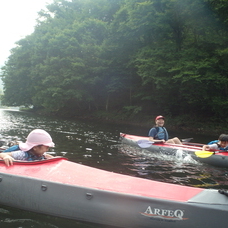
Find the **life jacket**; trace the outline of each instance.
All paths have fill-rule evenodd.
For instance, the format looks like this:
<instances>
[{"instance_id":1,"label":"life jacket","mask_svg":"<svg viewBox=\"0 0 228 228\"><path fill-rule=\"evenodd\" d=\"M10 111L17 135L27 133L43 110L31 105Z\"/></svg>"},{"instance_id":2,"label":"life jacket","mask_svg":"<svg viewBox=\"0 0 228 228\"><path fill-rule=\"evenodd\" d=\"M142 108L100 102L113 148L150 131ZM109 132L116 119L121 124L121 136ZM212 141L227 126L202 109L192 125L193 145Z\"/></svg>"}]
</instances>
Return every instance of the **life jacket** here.
<instances>
[{"instance_id":1,"label":"life jacket","mask_svg":"<svg viewBox=\"0 0 228 228\"><path fill-rule=\"evenodd\" d=\"M45 156L43 156L39 157L35 155L30 153L29 151L25 151L26 155L26 161L42 160L46 159ZM19 146L20 145L15 145L11 147L10 147L7 149L3 151L3 153L6 152L11 152L21 150Z\"/></svg>"},{"instance_id":2,"label":"life jacket","mask_svg":"<svg viewBox=\"0 0 228 228\"><path fill-rule=\"evenodd\" d=\"M218 144L219 140L214 140L210 142L209 141L208 145L215 144L217 144L219 150L227 151L228 150L228 146L224 148L222 147Z\"/></svg>"},{"instance_id":3,"label":"life jacket","mask_svg":"<svg viewBox=\"0 0 228 228\"><path fill-rule=\"evenodd\" d=\"M3 151L3 153L6 152L10 152L20 150L19 145L15 145L11 147L10 147L7 149Z\"/></svg>"},{"instance_id":4,"label":"life jacket","mask_svg":"<svg viewBox=\"0 0 228 228\"><path fill-rule=\"evenodd\" d=\"M155 128L157 132L155 136L153 137L156 139L158 134L164 132L164 133L165 139L164 137L165 141L167 141L169 137L168 134L168 133L165 127L155 127ZM160 131L159 133L159 128L162 128L163 131Z\"/></svg>"}]
</instances>

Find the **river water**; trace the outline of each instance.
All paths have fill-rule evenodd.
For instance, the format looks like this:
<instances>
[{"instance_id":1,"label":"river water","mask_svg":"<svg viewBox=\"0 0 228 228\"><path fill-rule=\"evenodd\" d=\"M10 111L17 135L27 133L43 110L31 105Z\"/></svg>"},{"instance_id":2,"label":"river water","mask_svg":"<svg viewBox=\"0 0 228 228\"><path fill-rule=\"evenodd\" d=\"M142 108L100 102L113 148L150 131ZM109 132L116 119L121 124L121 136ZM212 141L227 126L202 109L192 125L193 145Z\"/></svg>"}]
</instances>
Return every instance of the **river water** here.
<instances>
[{"instance_id":1,"label":"river water","mask_svg":"<svg viewBox=\"0 0 228 228\"><path fill-rule=\"evenodd\" d=\"M54 155L67 157L71 161L105 170L148 179L183 185L194 186L204 188L213 188L218 189L223 188L228 189L228 169L215 167L197 162L188 157L182 158L181 153L174 156L169 156L162 154L152 154L145 150L123 145L119 142L119 133L122 132L130 134L141 135L146 136L150 127L146 128L128 125L96 122L92 121L60 119L61 118L38 116L31 113L0 109L0 133L5 139L10 140L24 141L30 131L37 128L46 130L51 135L56 146L49 151ZM105 227L98 225L90 224L49 216L34 213L0 205L0 227L3 228L22 228L39 227L69 228L73 227L78 228L86 228ZM217 136L194 134L186 132L169 132L172 137L177 136L180 138L186 138L193 137L195 142L204 143L216 139ZM19 189L14 190L19 192Z\"/></svg>"}]
</instances>

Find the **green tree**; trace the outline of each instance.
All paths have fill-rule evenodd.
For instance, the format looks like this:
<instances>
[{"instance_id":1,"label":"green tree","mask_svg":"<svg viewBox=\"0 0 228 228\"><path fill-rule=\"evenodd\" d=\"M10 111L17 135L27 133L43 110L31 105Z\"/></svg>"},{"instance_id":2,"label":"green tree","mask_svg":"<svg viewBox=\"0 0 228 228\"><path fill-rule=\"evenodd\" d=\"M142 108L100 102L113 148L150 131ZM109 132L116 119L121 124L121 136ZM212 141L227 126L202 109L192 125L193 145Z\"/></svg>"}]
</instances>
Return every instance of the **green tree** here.
<instances>
[{"instance_id":1,"label":"green tree","mask_svg":"<svg viewBox=\"0 0 228 228\"><path fill-rule=\"evenodd\" d=\"M47 11L40 11L35 32L18 42L17 47L13 49L9 60L3 68L2 79L4 83L4 102L9 105L32 105L36 108L41 108L54 113L76 113L97 110L125 113L125 117L134 115L140 112L145 114L160 113L172 115L182 115L187 112L198 116L212 115L218 118L224 117L227 110L227 59L228 55L227 42L227 18L226 13L227 5L226 1L201 0L81 0L56 0L48 6Z\"/></svg>"}]
</instances>

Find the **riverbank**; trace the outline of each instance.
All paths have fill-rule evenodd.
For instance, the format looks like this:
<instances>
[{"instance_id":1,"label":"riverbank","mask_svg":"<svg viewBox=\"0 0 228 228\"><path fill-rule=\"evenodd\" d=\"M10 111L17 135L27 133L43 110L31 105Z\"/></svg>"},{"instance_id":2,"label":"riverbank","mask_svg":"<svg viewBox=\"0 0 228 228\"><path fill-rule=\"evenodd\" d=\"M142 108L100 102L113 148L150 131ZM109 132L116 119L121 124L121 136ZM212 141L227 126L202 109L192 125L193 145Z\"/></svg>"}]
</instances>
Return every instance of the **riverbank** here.
<instances>
[{"instance_id":1,"label":"riverbank","mask_svg":"<svg viewBox=\"0 0 228 228\"><path fill-rule=\"evenodd\" d=\"M167 129L177 131L181 131L198 133L210 135L219 135L222 133L226 133L226 131L228 135L228 130L227 126L220 122L214 121L211 119L207 118L204 119L186 115L182 116L175 117L165 116L165 125ZM142 114L128 117L127 118L117 113L111 113L102 114L99 112L95 113L85 114L73 118L96 120L97 121L113 123L120 124L127 124L137 126L151 128L154 124L154 119L156 115L147 116Z\"/></svg>"},{"instance_id":2,"label":"riverbank","mask_svg":"<svg viewBox=\"0 0 228 228\"><path fill-rule=\"evenodd\" d=\"M228 133L228 128L226 122L219 122L210 118L201 118L188 115L183 115L175 117L165 116L165 125L167 129L177 131L181 131L198 133L210 135L219 135L223 133ZM105 113L97 112L95 113L85 114L81 116L77 116L76 118L85 119L93 119L97 121L113 123L120 124L126 124L143 127L149 128L154 125L154 119L157 115L151 115L151 116L140 114L132 116L126 117L118 113Z\"/></svg>"},{"instance_id":3,"label":"riverbank","mask_svg":"<svg viewBox=\"0 0 228 228\"><path fill-rule=\"evenodd\" d=\"M219 135L223 133L228 133L228 129L223 126L220 126L216 124L218 123L204 122L201 121L199 123L197 120L193 121L187 120L180 123L179 120L179 118L172 118L172 120L168 120L166 117L166 121L165 125L167 129L177 131L181 131L198 133L210 135ZM153 121L148 120L144 120L144 121L137 123L134 121L127 121L127 123L135 125L137 125L145 127L152 127L154 123Z\"/></svg>"},{"instance_id":4,"label":"riverbank","mask_svg":"<svg viewBox=\"0 0 228 228\"><path fill-rule=\"evenodd\" d=\"M219 135L223 133L228 133L228 123L227 125L228 120L218 120L214 117L207 117L201 116L203 117L188 115L189 114L179 116L171 117L173 116L164 115L162 112L161 114L165 116L165 125L167 129L177 131L181 131L198 133L210 135ZM43 110L23 109L23 111L33 112L40 115L49 116L53 115L69 119L75 119L94 120L99 121L103 123L108 123L125 124L134 126L138 126L148 128L152 127L154 124L154 119L158 114L147 115L140 113L131 115L120 112L110 112L100 111L87 113L78 113L75 115L69 115L62 113L56 114L47 113Z\"/></svg>"}]
</instances>

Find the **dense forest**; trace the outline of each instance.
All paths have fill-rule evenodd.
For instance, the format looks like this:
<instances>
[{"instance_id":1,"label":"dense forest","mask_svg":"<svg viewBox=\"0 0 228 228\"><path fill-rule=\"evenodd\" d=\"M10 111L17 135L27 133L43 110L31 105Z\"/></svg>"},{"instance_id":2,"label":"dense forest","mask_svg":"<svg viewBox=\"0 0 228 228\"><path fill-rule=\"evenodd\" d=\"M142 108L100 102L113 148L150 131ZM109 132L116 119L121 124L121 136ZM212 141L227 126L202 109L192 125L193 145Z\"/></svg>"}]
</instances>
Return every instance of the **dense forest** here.
<instances>
[{"instance_id":1,"label":"dense forest","mask_svg":"<svg viewBox=\"0 0 228 228\"><path fill-rule=\"evenodd\" d=\"M8 105L32 107L36 110L42 110L49 114L75 116L87 113L95 113L100 116L113 115L124 119L139 115L149 116L161 114L173 117L178 116L195 118L211 118L211 120L225 119L228 112L228 63L228 1L220 0L78 0L55 0L44 9L39 12L35 29L33 33L18 41L16 47L11 50L11 54L3 67L1 76L4 86L3 104Z\"/></svg>"}]
</instances>

